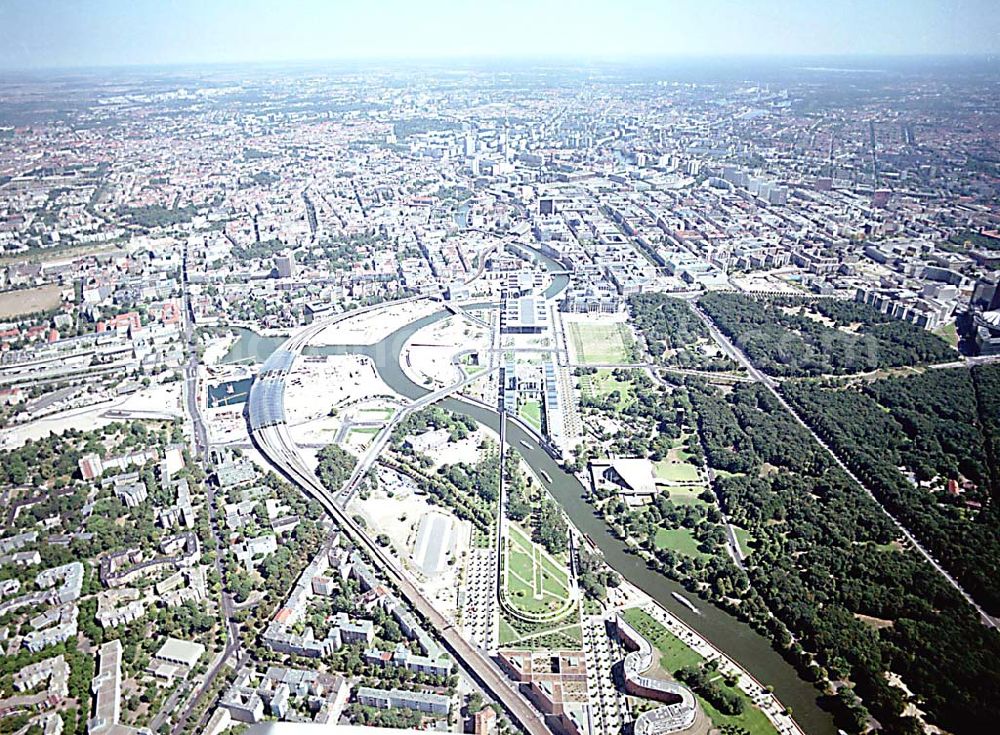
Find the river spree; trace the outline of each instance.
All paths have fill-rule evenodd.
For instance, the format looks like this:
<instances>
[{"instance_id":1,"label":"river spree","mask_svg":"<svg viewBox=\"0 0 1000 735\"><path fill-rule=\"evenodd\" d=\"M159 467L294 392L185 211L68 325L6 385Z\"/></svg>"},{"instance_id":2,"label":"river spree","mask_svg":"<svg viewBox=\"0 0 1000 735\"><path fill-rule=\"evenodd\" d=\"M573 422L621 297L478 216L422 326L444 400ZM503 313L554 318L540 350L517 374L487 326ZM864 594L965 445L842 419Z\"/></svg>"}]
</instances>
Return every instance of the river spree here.
<instances>
[{"instance_id":1,"label":"river spree","mask_svg":"<svg viewBox=\"0 0 1000 735\"><path fill-rule=\"evenodd\" d=\"M537 440L512 421L507 421L508 447L518 452L539 476L546 473L553 481L545 487L562 507L575 527L589 536L601 551L607 563L624 577L703 635L743 666L763 684L773 686L775 693L785 706L790 707L796 720L804 730L812 735L834 735L837 731L830 715L817 705L817 689L798 676L797 672L771 646L769 641L724 610L691 595L678 583L648 568L645 562L628 551L624 543L610 534L605 523L584 499L585 489L575 475L566 472L542 448L526 449L521 441L537 447ZM374 345L345 345L304 348L305 355L362 354L371 358L382 380L397 393L416 400L430 391L409 379L400 366L399 357L406 342L416 331L450 315L448 311L442 310L406 325ZM261 363L284 339L259 336L251 332L244 332L225 360L251 356ZM469 417L499 432L499 412L449 397L438 404L444 408ZM674 591L695 599L700 614L695 613L674 599Z\"/></svg>"}]
</instances>

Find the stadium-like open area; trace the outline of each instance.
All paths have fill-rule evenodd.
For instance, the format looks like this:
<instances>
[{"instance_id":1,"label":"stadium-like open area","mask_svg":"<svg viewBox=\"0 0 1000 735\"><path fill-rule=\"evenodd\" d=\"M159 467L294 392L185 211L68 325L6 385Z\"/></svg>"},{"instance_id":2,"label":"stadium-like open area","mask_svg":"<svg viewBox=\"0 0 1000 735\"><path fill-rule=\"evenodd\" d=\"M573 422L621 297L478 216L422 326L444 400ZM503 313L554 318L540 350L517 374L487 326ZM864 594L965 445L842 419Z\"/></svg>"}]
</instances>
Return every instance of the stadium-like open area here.
<instances>
[{"instance_id":1,"label":"stadium-like open area","mask_svg":"<svg viewBox=\"0 0 1000 735\"><path fill-rule=\"evenodd\" d=\"M618 322L589 322L573 321L566 324L568 340L576 363L585 365L624 364L630 361L630 348L632 338L625 324Z\"/></svg>"}]
</instances>

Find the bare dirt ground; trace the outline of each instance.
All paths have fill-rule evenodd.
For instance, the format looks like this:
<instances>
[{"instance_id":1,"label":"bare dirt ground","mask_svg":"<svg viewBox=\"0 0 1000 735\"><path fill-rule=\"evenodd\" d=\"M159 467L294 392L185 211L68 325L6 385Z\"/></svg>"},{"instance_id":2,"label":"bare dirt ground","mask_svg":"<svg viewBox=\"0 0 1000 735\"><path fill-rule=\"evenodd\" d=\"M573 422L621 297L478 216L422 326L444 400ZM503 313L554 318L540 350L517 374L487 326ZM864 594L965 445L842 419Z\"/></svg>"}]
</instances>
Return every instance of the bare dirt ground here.
<instances>
[{"instance_id":1,"label":"bare dirt ground","mask_svg":"<svg viewBox=\"0 0 1000 735\"><path fill-rule=\"evenodd\" d=\"M47 285L35 288L10 291L0 293L0 319L4 319L53 309L61 304L61 287L57 285Z\"/></svg>"}]
</instances>

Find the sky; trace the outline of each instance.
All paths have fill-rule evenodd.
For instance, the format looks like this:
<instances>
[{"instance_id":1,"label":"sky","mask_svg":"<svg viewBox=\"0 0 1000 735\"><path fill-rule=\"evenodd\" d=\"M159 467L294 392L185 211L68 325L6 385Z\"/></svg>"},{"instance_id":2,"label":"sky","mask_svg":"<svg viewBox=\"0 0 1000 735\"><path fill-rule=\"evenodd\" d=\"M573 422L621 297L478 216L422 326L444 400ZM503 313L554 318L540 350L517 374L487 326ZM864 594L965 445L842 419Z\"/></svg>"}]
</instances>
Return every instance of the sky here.
<instances>
[{"instance_id":1,"label":"sky","mask_svg":"<svg viewBox=\"0 0 1000 735\"><path fill-rule=\"evenodd\" d=\"M596 58L830 55L997 54L1000 50L1000 13L994 0L0 0L0 69L142 65L373 59L518 58Z\"/></svg>"}]
</instances>

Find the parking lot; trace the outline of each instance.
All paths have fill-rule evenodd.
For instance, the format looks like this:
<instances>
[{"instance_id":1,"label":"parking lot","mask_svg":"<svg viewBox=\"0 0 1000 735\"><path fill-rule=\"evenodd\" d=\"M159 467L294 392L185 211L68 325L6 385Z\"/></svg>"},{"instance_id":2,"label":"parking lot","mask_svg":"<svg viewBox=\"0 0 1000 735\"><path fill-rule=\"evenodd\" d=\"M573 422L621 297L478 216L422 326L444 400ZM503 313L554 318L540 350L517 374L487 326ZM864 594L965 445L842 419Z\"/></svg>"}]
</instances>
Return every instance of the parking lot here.
<instances>
[{"instance_id":1,"label":"parking lot","mask_svg":"<svg viewBox=\"0 0 1000 735\"><path fill-rule=\"evenodd\" d=\"M497 644L496 595L497 556L495 549L470 549L468 564L465 575L465 604L463 610L462 624L467 638L487 650L494 650Z\"/></svg>"},{"instance_id":2,"label":"parking lot","mask_svg":"<svg viewBox=\"0 0 1000 735\"><path fill-rule=\"evenodd\" d=\"M625 695L616 688L612 672L613 667L623 658L624 654L617 642L609 636L602 616L589 616L583 620L583 645L586 658L588 682L595 732L608 733L621 732L623 726L629 719Z\"/></svg>"}]
</instances>

